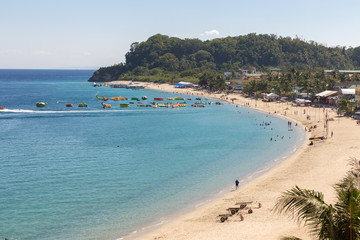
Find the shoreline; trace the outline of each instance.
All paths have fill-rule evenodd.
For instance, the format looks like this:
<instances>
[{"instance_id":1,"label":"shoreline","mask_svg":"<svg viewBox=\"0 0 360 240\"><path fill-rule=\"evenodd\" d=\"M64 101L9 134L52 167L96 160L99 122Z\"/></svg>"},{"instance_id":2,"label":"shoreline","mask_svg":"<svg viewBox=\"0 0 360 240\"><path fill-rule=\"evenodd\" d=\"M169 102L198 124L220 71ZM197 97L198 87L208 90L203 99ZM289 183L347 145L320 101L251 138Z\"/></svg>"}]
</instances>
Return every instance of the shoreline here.
<instances>
[{"instance_id":1,"label":"shoreline","mask_svg":"<svg viewBox=\"0 0 360 240\"><path fill-rule=\"evenodd\" d=\"M144 230L139 236L130 235L121 239L223 239L227 238L246 239L279 239L285 236L295 236L304 239L311 239L305 228L293 222L288 216L279 215L271 211L281 192L285 191L296 185L303 188L313 189L323 192L325 196L325 201L334 202L334 192L331 186L344 176L349 167L347 165L347 159L357 156L360 152L356 145L360 142L360 129L356 127L355 121L351 119L341 118L329 122L330 132L334 131L335 135L324 142L317 142L312 146L308 146L307 139L312 136L319 136L324 134L321 116L322 109L306 107L294 107L286 103L267 103L233 94L227 96L188 89L178 89L171 85L165 84L157 85L152 83L148 84L142 83L152 90L158 90L207 97L229 102L233 98L237 98L233 103L267 113L296 122L303 128L318 125L316 131L306 132L305 142L292 154L267 170L253 177L240 186L238 190L230 192L222 191L221 196L194 207L189 212L171 219L165 223L161 223ZM254 208L254 214L244 214L244 221L240 221L236 214L221 224L217 219L217 215L226 213L226 208L233 207L238 201L248 201L261 202L262 207L258 209ZM336 114L333 110L327 109L330 118L335 119ZM307 116L308 114L312 119L308 121ZM350 142L349 135L353 138ZM353 145L349 149L349 143ZM341 154L347 150L347 154Z\"/></svg>"}]
</instances>

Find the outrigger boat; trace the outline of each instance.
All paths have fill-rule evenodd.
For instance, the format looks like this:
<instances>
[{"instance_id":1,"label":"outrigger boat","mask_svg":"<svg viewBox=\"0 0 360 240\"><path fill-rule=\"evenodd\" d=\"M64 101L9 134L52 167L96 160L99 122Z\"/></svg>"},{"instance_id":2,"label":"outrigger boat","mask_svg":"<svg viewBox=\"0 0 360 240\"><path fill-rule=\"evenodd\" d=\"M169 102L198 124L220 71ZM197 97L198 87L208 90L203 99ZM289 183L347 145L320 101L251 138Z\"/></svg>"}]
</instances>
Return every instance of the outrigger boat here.
<instances>
[{"instance_id":1,"label":"outrigger boat","mask_svg":"<svg viewBox=\"0 0 360 240\"><path fill-rule=\"evenodd\" d=\"M36 105L38 107L44 107L49 103L43 102L37 102Z\"/></svg>"}]
</instances>

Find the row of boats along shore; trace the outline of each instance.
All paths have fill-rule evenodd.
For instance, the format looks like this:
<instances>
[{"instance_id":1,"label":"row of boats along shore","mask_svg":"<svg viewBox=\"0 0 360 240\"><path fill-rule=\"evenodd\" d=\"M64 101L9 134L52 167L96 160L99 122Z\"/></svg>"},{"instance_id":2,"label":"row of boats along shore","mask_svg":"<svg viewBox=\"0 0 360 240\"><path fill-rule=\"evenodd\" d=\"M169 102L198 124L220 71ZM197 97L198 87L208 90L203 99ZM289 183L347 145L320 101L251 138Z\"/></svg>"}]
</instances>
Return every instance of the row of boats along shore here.
<instances>
[{"instance_id":1,"label":"row of boats along shore","mask_svg":"<svg viewBox=\"0 0 360 240\"><path fill-rule=\"evenodd\" d=\"M110 101L108 100L115 101L125 101L120 104L120 108L127 108L131 106L144 107L149 107L156 108L160 107L169 108L185 107L189 104L185 101L187 100L191 101L191 98L175 97L170 98L156 97L151 102L147 102L148 98L145 96L140 97L142 98L137 97L133 97L129 98L125 97L113 97L109 98L104 96L100 96L96 95L97 100L101 102L101 108L110 108L113 106L106 101ZM202 102L202 98L198 97L194 99L197 101L189 105L192 107L198 107L203 108L207 105L215 104L218 105L224 105L220 102L212 102L205 99ZM49 104L46 102L37 102L35 107L44 108ZM82 108L89 106L85 102L82 102L77 105ZM71 103L66 103L65 106L70 108L75 106ZM0 110L6 109L5 107L1 107ZM56 102L59 103L61 102Z\"/></svg>"}]
</instances>

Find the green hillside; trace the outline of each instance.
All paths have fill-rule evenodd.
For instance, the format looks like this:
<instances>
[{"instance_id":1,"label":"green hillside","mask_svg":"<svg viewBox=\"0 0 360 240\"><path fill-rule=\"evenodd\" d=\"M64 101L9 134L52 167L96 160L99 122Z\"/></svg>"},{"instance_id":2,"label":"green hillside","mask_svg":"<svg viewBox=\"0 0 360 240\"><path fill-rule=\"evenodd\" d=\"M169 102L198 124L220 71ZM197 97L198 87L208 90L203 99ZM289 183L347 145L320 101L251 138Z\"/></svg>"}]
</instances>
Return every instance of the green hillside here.
<instances>
[{"instance_id":1,"label":"green hillside","mask_svg":"<svg viewBox=\"0 0 360 240\"><path fill-rule=\"evenodd\" d=\"M151 37L146 41L140 43L136 42L131 45L129 51L126 55L126 62L109 67L100 68L88 81L107 81L121 79L127 79L145 81L173 82L180 80L198 81L200 74L209 71L218 72L231 71L248 66L253 66L263 71L276 67L286 70L293 68L300 70L307 70L314 71L321 68L326 69L352 69L360 66L360 47L355 48L335 47L326 47L315 42L311 41L304 41L297 38L281 37L275 35L259 34L250 34L243 36L220 38L206 41L202 41L198 39L182 39L158 34Z\"/></svg>"}]
</instances>

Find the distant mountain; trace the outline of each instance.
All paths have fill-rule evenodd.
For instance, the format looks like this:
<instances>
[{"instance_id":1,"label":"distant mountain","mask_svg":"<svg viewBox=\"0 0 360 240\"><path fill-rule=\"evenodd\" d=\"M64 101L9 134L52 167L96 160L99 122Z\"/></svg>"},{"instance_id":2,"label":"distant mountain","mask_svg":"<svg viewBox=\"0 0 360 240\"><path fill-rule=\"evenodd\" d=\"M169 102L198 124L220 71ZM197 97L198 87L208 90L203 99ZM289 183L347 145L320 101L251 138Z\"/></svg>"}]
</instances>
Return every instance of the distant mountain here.
<instances>
[{"instance_id":1,"label":"distant mountain","mask_svg":"<svg viewBox=\"0 0 360 240\"><path fill-rule=\"evenodd\" d=\"M153 81L161 76L165 79L177 77L192 77L197 78L199 74L205 71L215 71L219 72L228 71L232 71L245 66L253 66L264 71L274 67L278 67L284 70L294 68L300 70L315 70L320 68L331 69L351 69L360 67L360 47L347 49L344 47L326 47L313 41L304 41L297 38L283 37L279 37L275 35L259 34L254 33L243 36L220 38L204 41L197 39L182 39L159 34L152 36L146 41L140 43L136 42L131 45L129 51L126 55L126 62L113 66L101 68L95 72L89 81L107 81L121 79L134 79L148 81Z\"/></svg>"}]
</instances>

